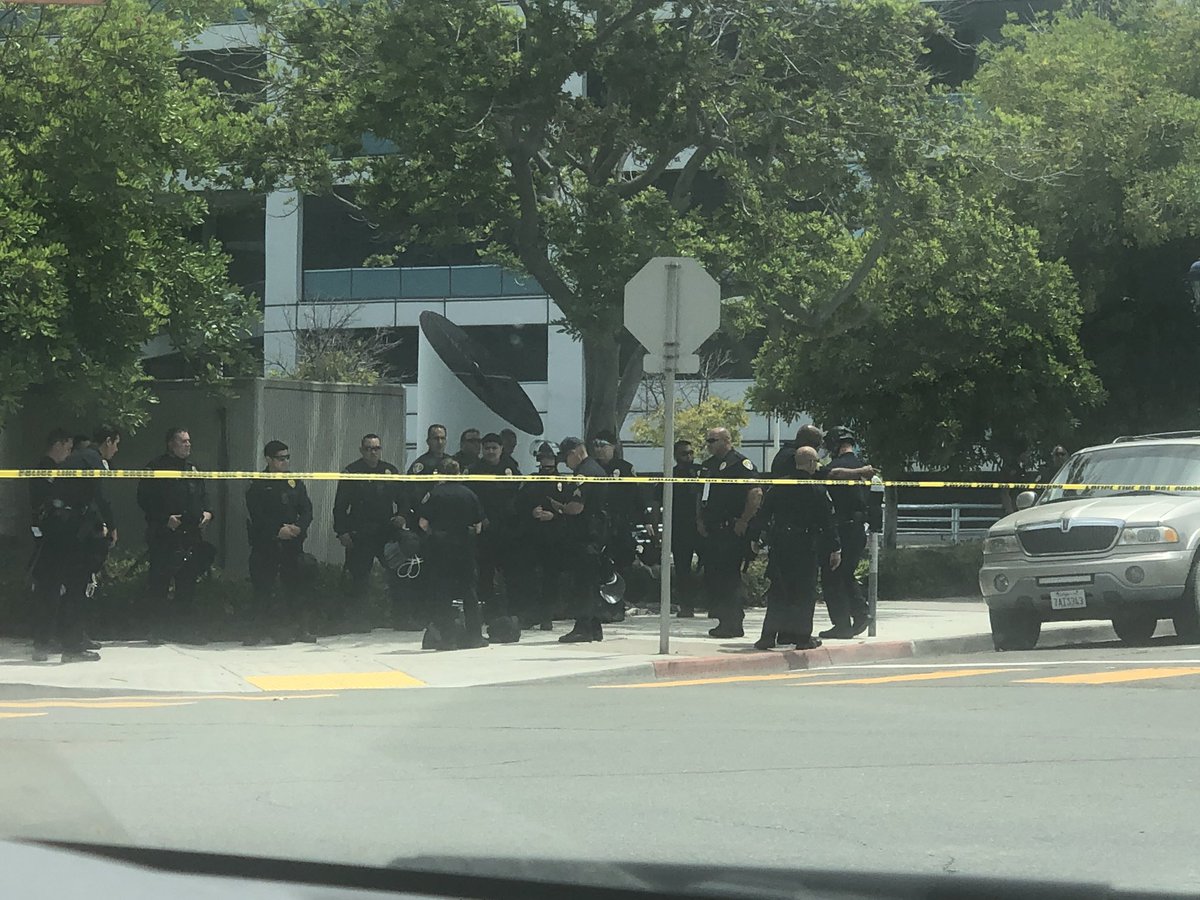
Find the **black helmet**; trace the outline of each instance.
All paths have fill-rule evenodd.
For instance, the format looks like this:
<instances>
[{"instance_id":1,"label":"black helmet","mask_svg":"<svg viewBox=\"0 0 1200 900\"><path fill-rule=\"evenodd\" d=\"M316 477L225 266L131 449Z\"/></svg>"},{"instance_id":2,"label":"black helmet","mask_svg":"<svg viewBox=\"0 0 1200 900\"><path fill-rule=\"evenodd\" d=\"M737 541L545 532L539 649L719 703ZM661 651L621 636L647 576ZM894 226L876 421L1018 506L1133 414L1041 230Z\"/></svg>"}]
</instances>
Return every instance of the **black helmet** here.
<instances>
[{"instance_id":1,"label":"black helmet","mask_svg":"<svg viewBox=\"0 0 1200 900\"><path fill-rule=\"evenodd\" d=\"M836 453L840 446L845 443L857 444L858 440L856 434L848 427L841 424L830 429L826 432L824 440L826 448L832 453Z\"/></svg>"}]
</instances>

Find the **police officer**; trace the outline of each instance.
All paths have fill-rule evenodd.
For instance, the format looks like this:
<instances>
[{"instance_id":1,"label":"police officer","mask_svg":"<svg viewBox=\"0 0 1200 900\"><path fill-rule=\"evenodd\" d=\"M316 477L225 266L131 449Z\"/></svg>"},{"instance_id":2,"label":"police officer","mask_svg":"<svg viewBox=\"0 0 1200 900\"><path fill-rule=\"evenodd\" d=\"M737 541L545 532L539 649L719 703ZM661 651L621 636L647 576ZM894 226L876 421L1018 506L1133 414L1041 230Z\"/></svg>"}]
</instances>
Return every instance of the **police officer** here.
<instances>
[{"instance_id":1,"label":"police officer","mask_svg":"<svg viewBox=\"0 0 1200 900\"><path fill-rule=\"evenodd\" d=\"M111 507L101 486L102 478L56 478L50 503L51 510L43 525L44 538L54 558L60 562L61 609L59 621L59 637L62 647L62 662L99 660L101 656L88 646L84 630L85 606L93 576L103 565L109 550L117 541L117 530ZM119 447L122 432L114 426L105 424L95 430L92 446L72 453L62 464L65 469L107 470Z\"/></svg>"},{"instance_id":2,"label":"police officer","mask_svg":"<svg viewBox=\"0 0 1200 900\"><path fill-rule=\"evenodd\" d=\"M697 513L697 530L704 543L704 566L703 583L710 614L718 619L717 625L707 633L714 638L742 637L744 613L741 595L741 566L749 548L748 527L761 505L763 493L758 485L704 484ZM702 467L702 478L749 479L757 477L757 471L752 462L733 448L730 432L725 427L708 429L706 440L709 456Z\"/></svg>"},{"instance_id":3,"label":"police officer","mask_svg":"<svg viewBox=\"0 0 1200 900\"><path fill-rule=\"evenodd\" d=\"M565 516L555 511L564 507L576 491L575 485L563 481L537 480L521 482L513 502L515 539L513 550L513 564L508 570L513 576L514 591L520 605L519 614L523 627L550 631L553 627L554 611L558 601L558 582L563 570L564 540L566 535ZM538 475L549 476L558 474L557 450L548 442L542 442L534 451Z\"/></svg>"},{"instance_id":4,"label":"police officer","mask_svg":"<svg viewBox=\"0 0 1200 900\"><path fill-rule=\"evenodd\" d=\"M304 563L303 544L313 520L313 507L304 484L296 479L263 479L252 482L246 492L247 526L250 546L249 571L255 599L254 623L244 644L251 647L262 641L266 632L273 631L274 643L285 644L296 640L315 642L307 621L308 611L304 602L308 587ZM273 439L263 449L267 473L287 473L290 468L290 452L287 444Z\"/></svg>"},{"instance_id":5,"label":"police officer","mask_svg":"<svg viewBox=\"0 0 1200 900\"><path fill-rule=\"evenodd\" d=\"M520 623L509 614L508 593L510 587L508 583L509 571L505 563L511 551L513 503L517 489L516 483L479 481L468 485L478 498L485 513L477 543L479 579L478 597L484 608L491 642L510 643L520 639ZM468 475L512 476L520 474L519 470L503 462L503 442L500 434L490 433L481 438L482 458L467 470ZM498 574L504 577L504 590L498 592L496 584Z\"/></svg>"},{"instance_id":6,"label":"police officer","mask_svg":"<svg viewBox=\"0 0 1200 900\"><path fill-rule=\"evenodd\" d=\"M651 538L657 533L647 512L649 505L643 484L625 483L612 486L609 490L609 538L607 548L609 557L628 585L633 583L633 569L637 556L636 525L644 524ZM610 477L620 480L637 476L633 465L619 455L615 436L610 432L601 432L592 442L592 456ZM612 617L616 622L624 619L624 602Z\"/></svg>"},{"instance_id":7,"label":"police officer","mask_svg":"<svg viewBox=\"0 0 1200 900\"><path fill-rule=\"evenodd\" d=\"M459 463L460 471L465 472L481 459L481 431L476 428L468 428L461 433L460 440L460 446L453 458Z\"/></svg>"},{"instance_id":8,"label":"police officer","mask_svg":"<svg viewBox=\"0 0 1200 900\"><path fill-rule=\"evenodd\" d=\"M797 650L813 649L821 645L821 640L812 637L818 571L823 563L836 572L840 565L840 546L831 503L824 485L775 485L768 491L753 524L754 533L766 533L769 541L771 590L761 636L755 644L756 649L768 650L780 643L794 643ZM800 478L813 477L819 466L817 450L808 446L799 446L793 451L795 468Z\"/></svg>"},{"instance_id":9,"label":"police officer","mask_svg":"<svg viewBox=\"0 0 1200 900\"><path fill-rule=\"evenodd\" d=\"M33 615L33 661L47 661L50 644L56 639L60 606L62 581L60 576L63 565L57 546L48 549L43 526L51 512L54 495L54 478L29 480L29 488L31 512L30 523L34 546L29 572L32 589ZM44 454L34 465L35 469L50 470L58 468L71 453L73 441L71 435L61 428L55 428L47 437Z\"/></svg>"},{"instance_id":10,"label":"police officer","mask_svg":"<svg viewBox=\"0 0 1200 900\"><path fill-rule=\"evenodd\" d=\"M571 584L571 602L575 615L575 623L571 631L558 639L564 643L598 641L603 639L599 591L609 533L608 510L609 499L608 474L588 453L586 445L578 437L567 437L560 443L558 459L566 464L575 474L597 480L574 484L567 503L551 502L551 511L564 517L565 537L564 565Z\"/></svg>"},{"instance_id":11,"label":"police officer","mask_svg":"<svg viewBox=\"0 0 1200 900\"><path fill-rule=\"evenodd\" d=\"M425 495L418 508L419 527L429 535L428 560L434 581L431 623L426 630L422 647L426 649L449 650L487 647L488 642L482 635L482 622L477 594L476 540L482 526L484 511L477 496L465 484L457 482L439 482ZM440 464L441 473L456 476L460 471L457 461L449 458ZM465 634L458 632L454 604L457 599L463 603Z\"/></svg>"},{"instance_id":12,"label":"police officer","mask_svg":"<svg viewBox=\"0 0 1200 900\"><path fill-rule=\"evenodd\" d=\"M700 555L701 540L697 528L697 511L702 486L695 484L676 484L673 493L672 538L672 554L677 582L678 618L692 618L695 614L694 609L697 592L696 575L692 561ZM697 478L702 468L694 460L694 449L690 441L682 439L674 442L673 453L675 463L671 475L676 478Z\"/></svg>"},{"instance_id":13,"label":"police officer","mask_svg":"<svg viewBox=\"0 0 1200 900\"><path fill-rule=\"evenodd\" d=\"M145 516L149 559L148 592L150 602L154 605L151 616L154 623L147 640L153 644L161 643L171 618L170 589L174 581L174 613L183 632L180 636L184 641L202 645L208 643L195 602L196 582L211 566L215 558L215 548L203 539L204 529L213 518L212 507L208 499L205 480L197 478L149 478L138 482L137 501ZM145 469L153 471L195 472L199 469L190 459L192 444L189 433L185 428L173 427L165 435L166 451L146 464Z\"/></svg>"},{"instance_id":14,"label":"police officer","mask_svg":"<svg viewBox=\"0 0 1200 900\"><path fill-rule=\"evenodd\" d=\"M443 460L447 458L445 450L447 442L447 432L445 426L440 424L431 424L427 429L427 435L426 439L427 449L408 467L407 474L429 474L434 472ZM427 491L421 491L419 496L423 496Z\"/></svg>"},{"instance_id":15,"label":"police officer","mask_svg":"<svg viewBox=\"0 0 1200 900\"><path fill-rule=\"evenodd\" d=\"M345 549L344 573L350 578L343 624L351 630L369 630L370 625L367 607L367 596L370 574L377 558L385 568L384 547L396 530L406 526L403 482L393 480L357 479L338 481L333 508L333 529L339 541ZM344 472L356 474L393 475L400 474L394 465L382 459L382 440L377 434L369 433L362 437L360 444L360 459L345 466Z\"/></svg>"},{"instance_id":16,"label":"police officer","mask_svg":"<svg viewBox=\"0 0 1200 900\"><path fill-rule=\"evenodd\" d=\"M821 477L847 481L847 485L830 485L828 491L834 505L835 517L841 549L841 565L835 568L825 564L822 573L822 583L826 604L833 627L820 633L821 638L847 639L855 637L869 628L869 608L854 573L865 549L868 505L868 493L866 483L876 472L855 451L857 439L851 430L841 425L827 432L826 445L831 455L829 462L820 470Z\"/></svg>"},{"instance_id":17,"label":"police officer","mask_svg":"<svg viewBox=\"0 0 1200 900\"><path fill-rule=\"evenodd\" d=\"M504 428L499 433L503 443L501 461L503 464L516 470L519 468L514 455L517 444L517 436L514 430L510 428Z\"/></svg>"},{"instance_id":18,"label":"police officer","mask_svg":"<svg viewBox=\"0 0 1200 900\"><path fill-rule=\"evenodd\" d=\"M773 478L792 478L801 477L795 465L795 450L803 445L820 451L823 445L824 436L820 429L812 424L807 424L800 427L797 431L794 440L785 442L772 460L770 471Z\"/></svg>"}]
</instances>

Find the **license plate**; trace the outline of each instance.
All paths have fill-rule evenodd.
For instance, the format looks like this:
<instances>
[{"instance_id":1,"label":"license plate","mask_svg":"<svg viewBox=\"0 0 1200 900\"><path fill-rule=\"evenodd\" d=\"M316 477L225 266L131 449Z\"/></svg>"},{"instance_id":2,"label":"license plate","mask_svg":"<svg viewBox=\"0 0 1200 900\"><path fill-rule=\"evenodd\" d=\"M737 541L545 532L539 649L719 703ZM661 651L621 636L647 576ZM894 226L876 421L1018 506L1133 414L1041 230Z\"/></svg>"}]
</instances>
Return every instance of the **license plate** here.
<instances>
[{"instance_id":1,"label":"license plate","mask_svg":"<svg viewBox=\"0 0 1200 900\"><path fill-rule=\"evenodd\" d=\"M1051 608L1057 610L1061 609L1086 608L1086 595L1084 590L1072 590L1050 591Z\"/></svg>"}]
</instances>

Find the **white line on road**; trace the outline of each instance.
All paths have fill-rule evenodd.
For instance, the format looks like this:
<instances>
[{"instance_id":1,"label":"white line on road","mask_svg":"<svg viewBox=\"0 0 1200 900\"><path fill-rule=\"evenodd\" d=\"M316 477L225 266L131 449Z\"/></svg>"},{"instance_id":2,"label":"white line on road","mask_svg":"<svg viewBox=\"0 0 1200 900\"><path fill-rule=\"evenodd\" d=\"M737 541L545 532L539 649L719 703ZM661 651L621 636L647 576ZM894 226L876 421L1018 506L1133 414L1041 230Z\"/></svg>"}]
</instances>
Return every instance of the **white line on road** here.
<instances>
[{"instance_id":1,"label":"white line on road","mask_svg":"<svg viewBox=\"0 0 1200 900\"><path fill-rule=\"evenodd\" d=\"M821 667L822 670L837 669L855 670L862 669L941 669L964 668L1010 668L1016 666L1028 667L1109 665L1124 666L1163 666L1200 665L1200 659L1175 659L1155 660L1135 659L1113 660L1031 660L1023 659L1000 663L973 662L969 663L906 663L850 664Z\"/></svg>"}]
</instances>

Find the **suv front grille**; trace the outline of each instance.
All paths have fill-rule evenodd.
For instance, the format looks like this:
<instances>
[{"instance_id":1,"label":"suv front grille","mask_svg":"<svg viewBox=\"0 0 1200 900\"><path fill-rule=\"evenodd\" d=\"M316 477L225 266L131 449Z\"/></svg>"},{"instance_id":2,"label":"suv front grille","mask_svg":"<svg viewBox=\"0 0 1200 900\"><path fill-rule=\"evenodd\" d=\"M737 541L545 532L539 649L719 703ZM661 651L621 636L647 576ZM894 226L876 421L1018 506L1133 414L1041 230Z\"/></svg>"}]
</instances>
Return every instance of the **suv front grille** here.
<instances>
[{"instance_id":1,"label":"suv front grille","mask_svg":"<svg viewBox=\"0 0 1200 900\"><path fill-rule=\"evenodd\" d=\"M1117 539L1120 526L1104 524L1080 524L1063 531L1059 525L1018 531L1018 538L1024 551L1031 556L1040 556L1104 551L1109 549Z\"/></svg>"}]
</instances>

